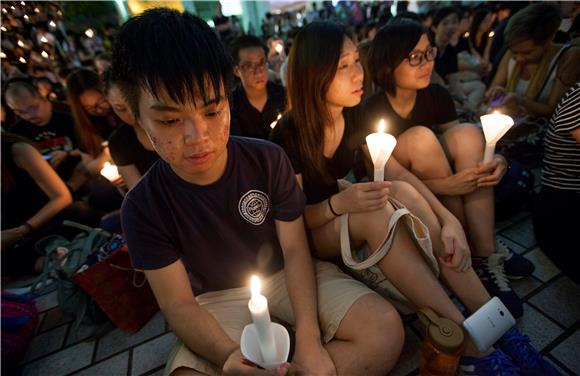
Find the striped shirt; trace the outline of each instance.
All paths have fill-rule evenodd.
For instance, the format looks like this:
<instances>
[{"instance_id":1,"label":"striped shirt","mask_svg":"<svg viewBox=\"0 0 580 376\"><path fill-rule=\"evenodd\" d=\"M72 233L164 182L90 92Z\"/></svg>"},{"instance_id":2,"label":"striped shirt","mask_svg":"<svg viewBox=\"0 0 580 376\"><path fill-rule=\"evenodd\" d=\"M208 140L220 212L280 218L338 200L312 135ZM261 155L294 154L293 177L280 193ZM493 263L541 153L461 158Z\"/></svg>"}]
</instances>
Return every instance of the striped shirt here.
<instances>
[{"instance_id":1,"label":"striped shirt","mask_svg":"<svg viewBox=\"0 0 580 376\"><path fill-rule=\"evenodd\" d=\"M565 190L572 190L580 193L580 145L570 133L574 130L580 128L580 82L577 82L563 97L557 107L549 123L545 139L545 153L543 161L542 176L542 185Z\"/></svg>"}]
</instances>

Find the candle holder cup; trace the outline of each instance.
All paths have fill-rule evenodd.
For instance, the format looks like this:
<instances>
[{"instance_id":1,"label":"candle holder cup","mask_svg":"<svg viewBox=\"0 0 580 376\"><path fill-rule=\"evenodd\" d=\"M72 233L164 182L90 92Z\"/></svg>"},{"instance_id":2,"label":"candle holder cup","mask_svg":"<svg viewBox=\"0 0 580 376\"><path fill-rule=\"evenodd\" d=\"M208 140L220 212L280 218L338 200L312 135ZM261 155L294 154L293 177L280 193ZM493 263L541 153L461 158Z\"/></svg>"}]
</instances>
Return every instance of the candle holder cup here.
<instances>
[{"instance_id":1,"label":"candle holder cup","mask_svg":"<svg viewBox=\"0 0 580 376\"><path fill-rule=\"evenodd\" d=\"M271 328L275 343L276 353L276 357L275 362L265 363L259 346L256 328L254 324L249 324L244 327L241 338L240 345L242 354L245 358L265 369L275 369L287 361L290 349L290 338L287 329L282 325L275 323L271 323Z\"/></svg>"}]
</instances>

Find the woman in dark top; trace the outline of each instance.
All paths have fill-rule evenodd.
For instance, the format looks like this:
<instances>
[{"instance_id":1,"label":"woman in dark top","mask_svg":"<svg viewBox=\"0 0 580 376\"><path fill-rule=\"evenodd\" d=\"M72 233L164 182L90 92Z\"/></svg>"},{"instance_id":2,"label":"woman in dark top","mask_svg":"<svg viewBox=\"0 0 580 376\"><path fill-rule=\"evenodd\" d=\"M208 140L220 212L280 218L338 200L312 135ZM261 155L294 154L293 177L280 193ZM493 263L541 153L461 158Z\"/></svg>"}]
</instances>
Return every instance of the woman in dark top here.
<instances>
[{"instance_id":1,"label":"woman in dark top","mask_svg":"<svg viewBox=\"0 0 580 376\"><path fill-rule=\"evenodd\" d=\"M98 175L106 161L110 160L109 150L105 142L120 122L111 109L111 105L101 90L102 84L96 72L86 69L78 69L69 74L66 87L67 97L75 123L75 130L79 144L82 160L87 170L93 175Z\"/></svg>"},{"instance_id":2,"label":"woman in dark top","mask_svg":"<svg viewBox=\"0 0 580 376\"><path fill-rule=\"evenodd\" d=\"M102 91L102 83L96 72L86 69L78 69L69 74L67 78L67 96L75 122L75 131L79 145L82 161L88 173L97 178L92 181L91 191L89 195L89 203L96 210L105 214L120 208L123 197L117 187L122 186L124 182L121 178L111 182L100 176L100 172L104 166L111 158L107 140L111 134L122 122L112 110L110 104Z\"/></svg>"},{"instance_id":3,"label":"woman in dark top","mask_svg":"<svg viewBox=\"0 0 580 376\"><path fill-rule=\"evenodd\" d=\"M71 195L65 184L37 150L25 139L19 136L3 133L1 138L2 142L1 154L2 178L2 230L1 237L2 259L2 275L19 275L34 272L34 264L40 255L35 252L34 241L29 240L59 213L73 201Z\"/></svg>"},{"instance_id":4,"label":"woman in dark top","mask_svg":"<svg viewBox=\"0 0 580 376\"><path fill-rule=\"evenodd\" d=\"M112 79L110 71L106 71L103 76L104 86L104 91L107 95L107 99L116 115L123 121L113 132L109 138L108 143L111 156L128 189L132 189L140 179L159 158L146 134L137 122L130 109L119 88Z\"/></svg>"},{"instance_id":5,"label":"woman in dark top","mask_svg":"<svg viewBox=\"0 0 580 376\"><path fill-rule=\"evenodd\" d=\"M288 87L291 110L279 121L270 138L283 147L293 163L299 184L303 187L308 200L304 216L315 256L327 259L335 258L341 254L346 265L354 269L378 268L396 288L398 293L420 307L430 307L442 315L461 324L465 318L453 304L436 278L439 271L451 288L470 310L476 310L490 298L470 265L469 251L459 221L441 205L423 184L391 157L385 169L386 178L404 180L400 182L377 182L355 183L338 193L336 181L352 168L356 151L362 148L366 161L368 150L363 146L368 130L360 121L357 106L362 95L363 72L355 45L341 26L332 23L316 22L308 25L298 34L289 58ZM505 355L496 350L489 355L481 354L468 341L465 360L466 364L484 363L493 359L505 359ZM392 197L402 199L429 227L429 231L422 222ZM351 254L350 245L351 241L357 247L365 246L371 251ZM397 220L404 217L403 225L396 227ZM389 290L388 295L397 296L395 291ZM510 361L500 366L510 367ZM433 253L431 241L435 244Z\"/></svg>"}]
</instances>

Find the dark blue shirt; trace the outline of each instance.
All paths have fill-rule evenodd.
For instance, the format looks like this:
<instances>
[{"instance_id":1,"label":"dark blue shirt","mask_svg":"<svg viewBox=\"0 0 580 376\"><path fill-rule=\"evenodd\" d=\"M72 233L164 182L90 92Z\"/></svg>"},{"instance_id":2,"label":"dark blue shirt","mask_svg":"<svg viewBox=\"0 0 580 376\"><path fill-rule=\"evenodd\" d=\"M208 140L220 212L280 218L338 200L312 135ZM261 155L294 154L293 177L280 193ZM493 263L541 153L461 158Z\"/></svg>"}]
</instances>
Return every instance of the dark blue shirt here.
<instances>
[{"instance_id":1,"label":"dark blue shirt","mask_svg":"<svg viewBox=\"0 0 580 376\"><path fill-rule=\"evenodd\" d=\"M164 160L155 163L134 189L127 194L122 209L122 224L128 243L133 266L142 269L158 269L169 265L181 259L192 278L192 286L195 294L249 285L249 277L254 273L266 276L283 269L283 256L276 233L275 220L292 221L302 215L305 203L305 198L297 183L293 170L287 157L280 147L263 140L235 137L230 137L228 144L228 159L224 174L214 183L204 186L192 184L180 178Z\"/></svg>"}]
</instances>

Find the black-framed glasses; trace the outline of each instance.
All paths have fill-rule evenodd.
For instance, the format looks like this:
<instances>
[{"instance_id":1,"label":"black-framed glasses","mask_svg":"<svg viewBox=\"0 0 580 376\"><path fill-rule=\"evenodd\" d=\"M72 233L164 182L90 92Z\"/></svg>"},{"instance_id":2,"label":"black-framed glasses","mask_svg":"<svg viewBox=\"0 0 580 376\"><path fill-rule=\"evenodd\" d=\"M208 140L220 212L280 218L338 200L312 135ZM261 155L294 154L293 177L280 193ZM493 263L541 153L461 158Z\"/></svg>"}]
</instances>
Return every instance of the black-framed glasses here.
<instances>
[{"instance_id":1,"label":"black-framed glasses","mask_svg":"<svg viewBox=\"0 0 580 376\"><path fill-rule=\"evenodd\" d=\"M407 59L408 59L410 66L415 67L421 65L423 62L423 60L430 62L436 58L437 54L437 46L431 46L425 51L415 51L408 55Z\"/></svg>"},{"instance_id":2,"label":"black-framed glasses","mask_svg":"<svg viewBox=\"0 0 580 376\"><path fill-rule=\"evenodd\" d=\"M257 63L247 62L240 64L240 69L246 73L255 73L262 70L263 69L267 66L267 61L265 60L261 60L261 61Z\"/></svg>"}]
</instances>

